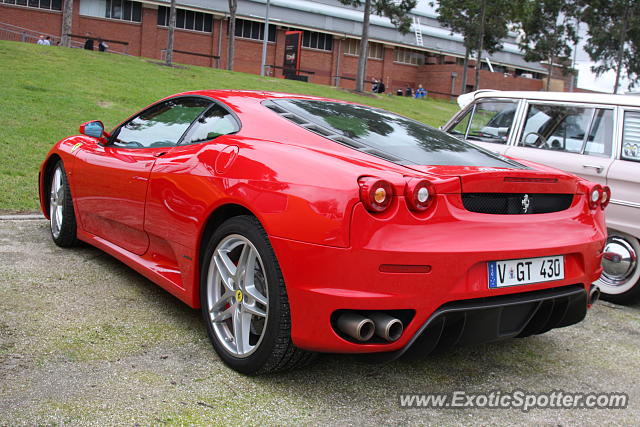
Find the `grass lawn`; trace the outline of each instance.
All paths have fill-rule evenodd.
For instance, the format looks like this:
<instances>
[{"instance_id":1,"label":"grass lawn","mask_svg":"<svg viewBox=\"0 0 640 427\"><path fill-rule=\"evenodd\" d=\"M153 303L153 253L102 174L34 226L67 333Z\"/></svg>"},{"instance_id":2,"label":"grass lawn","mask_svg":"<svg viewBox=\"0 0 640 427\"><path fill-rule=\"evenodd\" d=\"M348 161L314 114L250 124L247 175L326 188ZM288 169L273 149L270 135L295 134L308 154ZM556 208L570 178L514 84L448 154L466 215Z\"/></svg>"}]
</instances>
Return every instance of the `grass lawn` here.
<instances>
[{"instance_id":1,"label":"grass lawn","mask_svg":"<svg viewBox=\"0 0 640 427\"><path fill-rule=\"evenodd\" d=\"M417 100L394 96L357 95L345 90L325 86L202 67L191 66L172 68L157 65L146 59L74 49L41 46L14 42L0 41L0 71L4 77L0 81L0 212L33 211L37 209L37 170L48 150L59 139L76 133L80 123L95 119L101 119L109 129L134 112L162 97L183 91L201 89L260 89L323 96L368 104L390 110L435 126L443 124L457 109L455 103L436 100Z\"/></svg>"}]
</instances>

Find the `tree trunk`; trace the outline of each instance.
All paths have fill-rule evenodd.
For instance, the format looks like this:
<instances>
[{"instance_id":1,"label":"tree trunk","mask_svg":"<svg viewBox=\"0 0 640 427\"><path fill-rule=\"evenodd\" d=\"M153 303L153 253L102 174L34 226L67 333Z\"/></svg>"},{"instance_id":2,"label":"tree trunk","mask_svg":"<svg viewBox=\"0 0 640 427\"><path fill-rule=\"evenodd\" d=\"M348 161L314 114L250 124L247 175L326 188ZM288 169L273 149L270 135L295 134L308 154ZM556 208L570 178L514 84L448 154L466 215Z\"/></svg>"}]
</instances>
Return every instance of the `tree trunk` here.
<instances>
[{"instance_id":1,"label":"tree trunk","mask_svg":"<svg viewBox=\"0 0 640 427\"><path fill-rule=\"evenodd\" d=\"M356 79L356 92L364 92L364 81L366 70L366 66L368 55L368 47L369 27L371 8L371 0L366 0L365 4L363 22L363 26L359 50L358 65Z\"/></svg>"},{"instance_id":2,"label":"tree trunk","mask_svg":"<svg viewBox=\"0 0 640 427\"><path fill-rule=\"evenodd\" d=\"M480 75L481 61L481 57L483 49L485 26L486 4L486 0L483 0L482 4L481 15L481 19L479 31L478 46L475 74L475 79L474 90L478 90L479 88Z\"/></svg>"},{"instance_id":3,"label":"tree trunk","mask_svg":"<svg viewBox=\"0 0 640 427\"><path fill-rule=\"evenodd\" d=\"M236 18L237 4L237 0L229 0L229 8L230 12L229 23L229 38L228 42L227 63L227 70L233 70L234 62L235 35Z\"/></svg>"},{"instance_id":4,"label":"tree trunk","mask_svg":"<svg viewBox=\"0 0 640 427\"><path fill-rule=\"evenodd\" d=\"M461 80L461 87L460 94L462 94L466 93L467 80L468 72L468 65L470 54L471 53L469 48L465 48L465 55L463 63L463 70Z\"/></svg>"},{"instance_id":5,"label":"tree trunk","mask_svg":"<svg viewBox=\"0 0 640 427\"><path fill-rule=\"evenodd\" d=\"M547 93L550 89L550 84L553 68L554 55L552 53L549 58L548 77L547 76L546 88Z\"/></svg>"},{"instance_id":6,"label":"tree trunk","mask_svg":"<svg viewBox=\"0 0 640 427\"><path fill-rule=\"evenodd\" d=\"M65 0L64 3L62 16L61 39L61 45L67 47L71 47L71 39L69 35L72 33L72 27L73 5L73 0Z\"/></svg>"},{"instance_id":7,"label":"tree trunk","mask_svg":"<svg viewBox=\"0 0 640 427\"><path fill-rule=\"evenodd\" d=\"M262 49L261 66L261 70L260 75L265 77L266 73L266 62L267 48L269 32L269 20L270 4L270 0L267 0L266 4L265 21Z\"/></svg>"},{"instance_id":8,"label":"tree trunk","mask_svg":"<svg viewBox=\"0 0 640 427\"><path fill-rule=\"evenodd\" d=\"M624 51L624 46L626 38L627 26L629 17L627 15L633 12L630 8L629 10L622 14L622 26L619 39L619 43L620 43L616 60L617 64L616 76L613 93L617 95L619 85L622 68L623 57Z\"/></svg>"},{"instance_id":9,"label":"tree trunk","mask_svg":"<svg viewBox=\"0 0 640 427\"><path fill-rule=\"evenodd\" d=\"M166 65L172 66L173 56L174 41L174 37L176 22L176 0L171 0L170 7L170 11L168 31L167 45L166 54Z\"/></svg>"}]
</instances>

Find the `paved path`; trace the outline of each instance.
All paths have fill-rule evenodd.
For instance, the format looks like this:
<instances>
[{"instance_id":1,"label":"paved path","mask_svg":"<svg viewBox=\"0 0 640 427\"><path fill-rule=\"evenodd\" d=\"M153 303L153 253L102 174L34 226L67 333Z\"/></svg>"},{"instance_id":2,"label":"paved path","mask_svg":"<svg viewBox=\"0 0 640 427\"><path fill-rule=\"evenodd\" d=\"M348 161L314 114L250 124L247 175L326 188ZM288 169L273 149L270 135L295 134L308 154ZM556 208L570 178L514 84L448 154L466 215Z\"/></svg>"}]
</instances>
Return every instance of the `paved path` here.
<instances>
[{"instance_id":1,"label":"paved path","mask_svg":"<svg viewBox=\"0 0 640 427\"><path fill-rule=\"evenodd\" d=\"M108 425L315 424L403 424L464 425L471 424L636 425L640 419L640 305L626 308L598 302L585 322L540 336L474 347L458 348L446 354L417 361L401 361L386 365L369 365L349 356L326 355L304 370L260 378L247 378L230 371L218 360L209 343L197 313L119 262L88 245L65 251L52 244L45 220L0 220L0 425ZM400 409L397 393L468 391L472 393L507 392L514 390L549 393L559 389L569 392L624 392L630 396L627 410L535 409L525 413L517 409Z\"/></svg>"}]
</instances>

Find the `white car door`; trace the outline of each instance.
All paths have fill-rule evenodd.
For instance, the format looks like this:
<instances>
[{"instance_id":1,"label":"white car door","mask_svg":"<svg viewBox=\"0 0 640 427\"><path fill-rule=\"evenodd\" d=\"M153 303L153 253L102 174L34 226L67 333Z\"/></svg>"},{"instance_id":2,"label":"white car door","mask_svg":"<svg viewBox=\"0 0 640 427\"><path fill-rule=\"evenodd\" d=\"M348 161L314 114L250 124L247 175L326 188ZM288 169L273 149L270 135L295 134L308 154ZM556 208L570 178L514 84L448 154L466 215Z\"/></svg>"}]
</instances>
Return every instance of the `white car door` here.
<instances>
[{"instance_id":1,"label":"white car door","mask_svg":"<svg viewBox=\"0 0 640 427\"><path fill-rule=\"evenodd\" d=\"M622 123L621 142L618 148L620 152L609 168L607 179L607 184L612 190L611 203L607 210L607 218L609 226L640 238L640 110L628 109L622 112Z\"/></svg>"},{"instance_id":2,"label":"white car door","mask_svg":"<svg viewBox=\"0 0 640 427\"><path fill-rule=\"evenodd\" d=\"M476 102L453 119L451 123L446 126L445 131L457 137L496 153L502 154L507 150L508 144L515 131L514 123L517 123L516 117L518 116L520 99L494 98L486 98Z\"/></svg>"},{"instance_id":3,"label":"white car door","mask_svg":"<svg viewBox=\"0 0 640 427\"><path fill-rule=\"evenodd\" d=\"M599 107L558 103L541 103L529 102L526 106L526 112L523 125L516 138L513 145L508 147L505 154L511 157L525 159L543 164L581 176L598 183L606 184L607 173L613 161L612 150L613 145L615 109L611 107Z\"/></svg>"}]
</instances>

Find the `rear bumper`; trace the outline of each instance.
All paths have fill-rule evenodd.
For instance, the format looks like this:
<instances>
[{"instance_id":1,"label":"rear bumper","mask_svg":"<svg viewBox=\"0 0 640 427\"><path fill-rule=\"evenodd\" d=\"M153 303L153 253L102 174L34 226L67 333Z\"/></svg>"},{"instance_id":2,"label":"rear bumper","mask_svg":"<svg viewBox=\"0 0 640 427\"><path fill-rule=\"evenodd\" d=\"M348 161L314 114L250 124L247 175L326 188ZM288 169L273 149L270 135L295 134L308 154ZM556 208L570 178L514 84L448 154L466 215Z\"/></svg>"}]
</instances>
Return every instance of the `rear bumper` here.
<instances>
[{"instance_id":1,"label":"rear bumper","mask_svg":"<svg viewBox=\"0 0 640 427\"><path fill-rule=\"evenodd\" d=\"M544 333L554 328L569 326L582 321L586 315L588 296L584 287L580 285L570 285L563 287L492 297L452 302L441 306L431 315L405 347L397 351L379 354L378 359L382 361L392 360L407 352L421 356L457 345L467 345Z\"/></svg>"},{"instance_id":2,"label":"rear bumper","mask_svg":"<svg viewBox=\"0 0 640 427\"><path fill-rule=\"evenodd\" d=\"M440 221L435 213L431 218L402 218L403 212L393 212L393 220L373 218L357 205L352 218L351 247L337 248L270 237L284 276L290 303L292 339L297 346L313 351L355 353L397 352L407 348L415 342L441 308L459 304L469 304L478 299L524 295L535 291L578 289L586 296L592 282L600 276L601 251L607 234L601 214L583 215L577 205L569 212L539 215L494 215L470 214L462 221L449 212ZM406 324L401 339L391 343L358 343L345 340L336 333L331 324L331 316L337 310L387 310L412 310L415 316ZM564 255L564 280L494 289L488 287L487 261L547 256ZM383 264L402 265L429 265L429 273L391 273L379 271ZM502 318L503 314L481 310L469 317L480 328L491 327L491 316ZM511 322L510 326L501 326L508 334L484 337L482 341L521 334L516 318L506 317L501 322ZM572 305L582 304L583 313L572 317L583 319L587 304L586 297L572 300ZM538 309L530 305L526 310L549 310L543 303ZM552 327L565 326L566 320L548 324ZM439 318L452 324L451 315Z\"/></svg>"}]
</instances>

